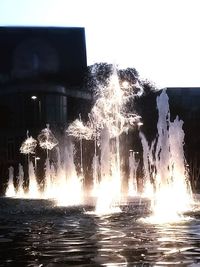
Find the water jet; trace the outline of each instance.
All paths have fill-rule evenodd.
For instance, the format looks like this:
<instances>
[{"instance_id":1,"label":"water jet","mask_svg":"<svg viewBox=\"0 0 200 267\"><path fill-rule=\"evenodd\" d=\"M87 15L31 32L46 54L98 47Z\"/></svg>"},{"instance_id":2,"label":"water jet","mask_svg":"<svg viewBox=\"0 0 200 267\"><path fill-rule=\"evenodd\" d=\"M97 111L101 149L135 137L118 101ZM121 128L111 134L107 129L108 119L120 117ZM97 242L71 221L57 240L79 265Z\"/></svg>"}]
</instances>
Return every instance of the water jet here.
<instances>
[{"instance_id":1,"label":"water jet","mask_svg":"<svg viewBox=\"0 0 200 267\"><path fill-rule=\"evenodd\" d=\"M53 199L58 206L94 206L97 213L110 213L115 206L122 210L136 210L146 212L164 208L170 213L173 206L173 213L182 212L188 209L192 200L192 194L184 154L184 133L182 129L183 122L177 117L172 123L170 116L168 97L164 89L157 98L158 121L157 126L157 135L150 145L142 132L142 118L129 108L129 103L142 94L143 88L137 79L132 82L121 82L115 67L107 85L98 84L95 93L96 100L86 122L82 121L80 117L70 124L66 130L67 138L67 144L62 156L59 149L58 142L48 126L38 135L38 142L41 148L46 150L45 177L42 185L38 185L34 167L29 155L34 153L36 142L33 138L28 136L21 148L21 152L28 155L29 186L25 193L22 184L23 172L21 164L19 168L19 179L17 189L13 184L13 173L11 169L6 196L15 197ZM128 149L128 155L122 155L122 135L132 138L129 132L132 127L138 129L142 147L143 161L142 170L142 190L138 185L137 169L140 163L135 157L138 152ZM84 158L88 156L87 146L83 146L83 140L92 142L94 148L91 166L83 166ZM84 176L84 168L91 168L92 174L91 190L85 189L85 182L88 178ZM168 196L174 201L179 198L179 206L175 207L168 199L169 208L165 203ZM49 155L51 151L56 150L56 162L50 162ZM124 175L122 168L122 157L128 166L128 172ZM79 155L76 160L75 143L79 143ZM166 196L164 202L162 196ZM124 189L126 183L128 188Z\"/></svg>"}]
</instances>

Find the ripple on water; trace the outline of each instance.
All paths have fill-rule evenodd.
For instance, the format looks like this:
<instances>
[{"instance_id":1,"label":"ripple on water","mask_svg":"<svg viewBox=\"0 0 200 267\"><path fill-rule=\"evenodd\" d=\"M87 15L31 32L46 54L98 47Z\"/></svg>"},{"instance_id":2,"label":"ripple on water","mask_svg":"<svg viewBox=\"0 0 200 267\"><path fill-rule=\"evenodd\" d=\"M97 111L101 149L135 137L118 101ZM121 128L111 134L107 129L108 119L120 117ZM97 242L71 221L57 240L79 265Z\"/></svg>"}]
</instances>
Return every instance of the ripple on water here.
<instances>
[{"instance_id":1,"label":"ripple on water","mask_svg":"<svg viewBox=\"0 0 200 267\"><path fill-rule=\"evenodd\" d=\"M8 243L14 241L12 239L8 238L0 237L0 243Z\"/></svg>"},{"instance_id":2,"label":"ripple on water","mask_svg":"<svg viewBox=\"0 0 200 267\"><path fill-rule=\"evenodd\" d=\"M148 266L172 266L176 265L185 266L195 266L191 264L200 264L200 222L197 218L183 223L169 224L157 224L143 223L130 213L124 213L101 216L97 216L93 214L85 214L79 211L70 213L53 212L53 211L39 215L34 214L12 215L1 216L0 225L0 266L77 266L85 267L88 266L131 266L145 264Z\"/></svg>"}]
</instances>

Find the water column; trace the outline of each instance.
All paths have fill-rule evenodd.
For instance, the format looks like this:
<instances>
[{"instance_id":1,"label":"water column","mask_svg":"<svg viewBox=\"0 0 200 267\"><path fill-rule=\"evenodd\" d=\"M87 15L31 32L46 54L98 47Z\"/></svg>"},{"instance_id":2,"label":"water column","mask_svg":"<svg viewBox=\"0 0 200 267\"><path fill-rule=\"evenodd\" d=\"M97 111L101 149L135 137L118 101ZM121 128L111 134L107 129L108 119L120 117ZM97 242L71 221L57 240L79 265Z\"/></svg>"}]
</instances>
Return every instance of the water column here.
<instances>
[{"instance_id":1,"label":"water column","mask_svg":"<svg viewBox=\"0 0 200 267\"><path fill-rule=\"evenodd\" d=\"M101 156L100 161L101 163L100 168L101 180L98 188L97 195L96 211L99 213L105 212L109 211L113 201L113 194L112 196L113 190L113 186L111 172L111 159L110 142L110 138L109 131L107 127L105 127L101 132L100 146L101 150Z\"/></svg>"},{"instance_id":2,"label":"water column","mask_svg":"<svg viewBox=\"0 0 200 267\"><path fill-rule=\"evenodd\" d=\"M40 194L37 181L34 168L33 164L30 160L29 163L28 167L29 181L29 187L28 194L29 198L39 198L40 196Z\"/></svg>"},{"instance_id":3,"label":"water column","mask_svg":"<svg viewBox=\"0 0 200 267\"><path fill-rule=\"evenodd\" d=\"M148 197L153 197L154 192L155 176L156 175L154 165L155 167L155 159L153 153L153 149L155 144L155 140L150 147L147 140L145 136L141 131L139 134L139 138L140 137L143 150L143 194Z\"/></svg>"},{"instance_id":4,"label":"water column","mask_svg":"<svg viewBox=\"0 0 200 267\"><path fill-rule=\"evenodd\" d=\"M78 118L68 127L67 134L73 136L79 140L83 139L88 140L94 140L94 143L99 145L98 150L100 157L100 180L97 176L98 158L96 151L93 162L93 169L94 173L93 182L94 188L93 192L96 192L97 200L97 204L96 211L99 210L106 212L114 205L118 205L121 199L122 187L121 163L120 154L120 137L123 132L127 132L130 126L133 127L139 122L140 118L136 113L129 113L126 109L126 105L129 100L132 99L142 91L134 73L129 71L122 71L121 74L123 77L123 85L119 78L117 69L113 68L106 83L101 83L101 77L99 81L97 76L95 76L95 83L97 87L94 89L96 100L89 115L88 114L89 119L85 124ZM130 83L125 81L129 76Z\"/></svg>"},{"instance_id":5,"label":"water column","mask_svg":"<svg viewBox=\"0 0 200 267\"><path fill-rule=\"evenodd\" d=\"M26 198L26 196L32 198L37 198L41 195L40 194L34 168L33 164L31 160L30 155L34 155L35 153L35 149L37 145L37 141L31 136L29 138L29 133L27 130L27 138L22 144L20 148L20 152L26 155L27 155L28 167L28 174L29 184L28 189L25 195ZM20 179L23 179L20 176L24 175L21 166L19 166L19 175ZM22 183L18 185L18 191L21 192L23 191L23 187L21 188L19 187L24 185Z\"/></svg>"},{"instance_id":6,"label":"water column","mask_svg":"<svg viewBox=\"0 0 200 267\"><path fill-rule=\"evenodd\" d=\"M148 143L145 140L144 135L140 134L142 140L143 150L144 172L148 178L149 176L154 189L153 204L153 209L156 216L163 220L173 218L177 218L178 214L188 209L190 206L192 198L191 195L191 189L189 179L186 168L186 162L184 154L184 133L182 127L184 122L177 117L173 122L170 121L169 100L165 90L163 90L161 94L157 97L158 119L157 127L158 131L157 137L149 147Z\"/></svg>"},{"instance_id":7,"label":"water column","mask_svg":"<svg viewBox=\"0 0 200 267\"><path fill-rule=\"evenodd\" d=\"M6 197L14 197L15 195L15 189L13 181L14 177L14 169L11 165L11 167L9 167L9 175L8 186L6 190L6 194L5 192Z\"/></svg>"},{"instance_id":8,"label":"water column","mask_svg":"<svg viewBox=\"0 0 200 267\"><path fill-rule=\"evenodd\" d=\"M96 196L98 191L99 183L99 171L100 167L99 160L99 156L97 154L97 140L95 135L95 137L94 144L95 148L93 160L92 164L93 176L93 183L92 192L92 196Z\"/></svg>"},{"instance_id":9,"label":"water column","mask_svg":"<svg viewBox=\"0 0 200 267\"><path fill-rule=\"evenodd\" d=\"M44 196L48 198L54 198L56 193L52 177L50 162L49 155L49 151L51 151L58 143L57 139L55 137L51 131L48 123L47 126L47 127L42 130L38 136L38 138L39 144L42 149L46 150L46 155L45 171L44 190Z\"/></svg>"},{"instance_id":10,"label":"water column","mask_svg":"<svg viewBox=\"0 0 200 267\"><path fill-rule=\"evenodd\" d=\"M17 182L18 180L17 191L16 196L18 197L22 197L21 198L25 196L24 187L23 189L24 179L24 173L23 166L20 164L19 163L18 170L18 177Z\"/></svg>"},{"instance_id":11,"label":"water column","mask_svg":"<svg viewBox=\"0 0 200 267\"><path fill-rule=\"evenodd\" d=\"M156 190L159 190L160 187L166 186L170 183L169 179L171 179L169 171L170 165L170 156L169 131L170 115L168 97L165 91L163 90L161 94L157 98L158 120L157 127L158 135L156 147L155 157L157 174L156 177ZM170 148L173 149L175 148Z\"/></svg>"},{"instance_id":12,"label":"water column","mask_svg":"<svg viewBox=\"0 0 200 267\"><path fill-rule=\"evenodd\" d=\"M61 205L67 204L70 205L78 205L83 203L83 181L82 176L79 177L77 173L75 164L74 159L74 145L70 139L70 137L67 141L67 144L65 148L64 155L64 168L66 176L66 186L61 189L64 194L62 196L60 193L61 198L58 197L60 206ZM66 188L65 192L63 192L63 188Z\"/></svg>"},{"instance_id":13,"label":"water column","mask_svg":"<svg viewBox=\"0 0 200 267\"><path fill-rule=\"evenodd\" d=\"M100 139L101 161L101 174L100 189L98 194L98 198L96 210L99 211L100 205L102 210L109 210L113 204L114 205L120 201L121 197L121 189L122 183L121 179L120 162L120 135L123 127L121 114L122 98L123 95L120 87L118 77L115 69L113 74L110 78L109 86L102 88L101 96L96 103L97 108L93 109L92 111L94 115L92 116L99 118L98 115L104 116L101 119L104 123L100 132ZM100 119L99 121L98 123L101 123Z\"/></svg>"},{"instance_id":14,"label":"water column","mask_svg":"<svg viewBox=\"0 0 200 267\"><path fill-rule=\"evenodd\" d=\"M139 164L139 159L137 162L135 154L136 155L139 152L130 151L129 160L129 172L128 189L128 195L131 196L136 196L138 192L137 183L137 178L136 174Z\"/></svg>"},{"instance_id":15,"label":"water column","mask_svg":"<svg viewBox=\"0 0 200 267\"><path fill-rule=\"evenodd\" d=\"M101 168L100 166L101 172L101 182L104 183L107 181L105 180L110 180L111 169L110 154L110 139L109 132L106 126L102 131L101 134Z\"/></svg>"}]
</instances>

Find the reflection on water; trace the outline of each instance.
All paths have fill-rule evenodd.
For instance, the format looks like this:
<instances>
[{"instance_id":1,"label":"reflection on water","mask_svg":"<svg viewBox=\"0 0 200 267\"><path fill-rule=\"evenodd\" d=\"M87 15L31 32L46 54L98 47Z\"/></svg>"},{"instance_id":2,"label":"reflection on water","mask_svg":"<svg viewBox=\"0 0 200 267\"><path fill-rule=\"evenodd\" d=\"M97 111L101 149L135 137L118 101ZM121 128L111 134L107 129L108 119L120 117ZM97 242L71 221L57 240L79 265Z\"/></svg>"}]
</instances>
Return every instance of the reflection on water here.
<instances>
[{"instance_id":1,"label":"reflection on water","mask_svg":"<svg viewBox=\"0 0 200 267\"><path fill-rule=\"evenodd\" d=\"M188 220L174 224L166 224L160 225L145 223L131 213L122 213L98 217L93 214L85 213L83 209L60 209L55 207L48 210L36 211L30 207L29 211L14 212L10 213L8 207L3 209L0 203L0 266L46 266L50 267L63 266L160 266L200 266L200 218L198 212L190 214L192 220Z\"/></svg>"}]
</instances>

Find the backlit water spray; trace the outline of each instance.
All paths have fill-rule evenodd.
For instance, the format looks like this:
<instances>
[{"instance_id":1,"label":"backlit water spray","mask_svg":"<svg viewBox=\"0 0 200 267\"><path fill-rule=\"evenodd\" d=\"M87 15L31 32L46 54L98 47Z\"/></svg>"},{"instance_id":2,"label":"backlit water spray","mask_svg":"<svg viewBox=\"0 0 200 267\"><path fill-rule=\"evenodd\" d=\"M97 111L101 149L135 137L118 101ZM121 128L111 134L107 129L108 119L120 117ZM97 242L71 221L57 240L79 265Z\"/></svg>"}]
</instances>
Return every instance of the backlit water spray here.
<instances>
[{"instance_id":1,"label":"backlit water spray","mask_svg":"<svg viewBox=\"0 0 200 267\"><path fill-rule=\"evenodd\" d=\"M21 144L20 151L21 153L26 155L27 156L28 174L29 179L28 184L28 189L27 193L24 189L23 178L24 180L24 173L23 168L21 164L19 164L17 184L17 190L15 190L15 194L17 197L24 198L39 198L41 195L39 191L38 184L36 178L33 164L31 160L30 161L30 156L34 154L35 153L35 149L37 145L37 141L31 136L29 136L29 132L27 130L27 137L25 141ZM6 196L11 196L10 190L10 186L8 186L8 188L6 192ZM11 175L10 171L9 174L9 181L13 176L13 170Z\"/></svg>"},{"instance_id":2,"label":"backlit water spray","mask_svg":"<svg viewBox=\"0 0 200 267\"><path fill-rule=\"evenodd\" d=\"M89 121L84 125L81 121L77 120L69 126L68 131L67 129L68 134L79 138L80 133L82 133L81 138L89 139L93 139L95 144L95 153L93 162L94 170L93 183L95 187L94 190L97 198L96 207L96 213L105 213L115 209L114 207L118 208L117 203L120 203L122 190L122 178L120 166L121 162L120 157L120 135L124 132L129 130L130 126L134 126L138 123L140 118L138 115L125 112L125 104L132 98L140 94L141 94L142 89L137 82L134 84L125 83L121 85L115 68L109 80L108 85L104 86L100 85L96 88L96 95L97 99L89 115ZM96 143L99 147L100 151L100 179L98 182L97 175L98 158L96 154Z\"/></svg>"},{"instance_id":3,"label":"backlit water spray","mask_svg":"<svg viewBox=\"0 0 200 267\"><path fill-rule=\"evenodd\" d=\"M119 210L124 199L137 196L150 199L154 216L151 219L157 222L163 222L177 220L180 214L189 208L192 199L192 195L187 171L183 148L184 142L184 133L182 128L183 122L178 117L172 122L170 119L168 96L164 90L157 98L158 118L157 129L158 135L150 145L142 132L140 132L140 137L143 149L143 178L139 177L143 182L143 186L142 190L138 186L138 180L137 173L138 167L141 162L137 157L137 152L130 150L126 158L129 166L129 171L124 178L121 167L122 162L121 158L122 134L127 131L132 127L137 127L140 123L140 116L132 112L127 109L128 103L142 94L143 90L137 78L130 82L119 78L118 71L114 68L107 84L97 83L95 91L95 96L96 100L88 116L88 120L85 123L80 117L70 124L66 132L68 137L64 151L64 155L61 155L57 140L52 133L48 125L41 132L38 137L38 141L28 136L21 148L21 153L27 155L28 161L29 183L29 187L24 190L23 178L24 174L22 166L19 165L18 185L16 189L13 183L14 175L14 169L10 167L9 176L9 181L6 196L54 199L58 205L83 205L88 192L84 186L84 181L88 178L84 176L83 159L88 156L87 151L83 147L83 140L92 140L94 147L93 159L91 166L93 173L92 189L89 196L94 199L96 213L103 214ZM43 186L37 184L34 165L30 159L30 155L35 155L35 148L38 143L42 149L46 150L45 176L43 180ZM77 152L71 138L79 142L80 153L79 158L80 172L77 171L77 161L74 156ZM56 163L50 163L49 155L52 150L56 151ZM129 186L124 196L124 181Z\"/></svg>"},{"instance_id":4,"label":"backlit water spray","mask_svg":"<svg viewBox=\"0 0 200 267\"><path fill-rule=\"evenodd\" d=\"M157 97L158 119L157 127L158 135L156 139L152 143L150 147L142 132L140 135L143 147L143 156L145 179L144 191L152 200L153 217L150 219L154 222L167 222L176 221L181 219L181 214L191 208L192 198L192 193L187 170L183 147L184 143L183 121L178 118L178 115L172 123L170 119L170 115L168 97L164 89L161 94Z\"/></svg>"}]
</instances>

